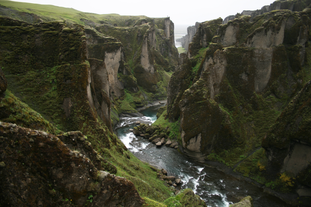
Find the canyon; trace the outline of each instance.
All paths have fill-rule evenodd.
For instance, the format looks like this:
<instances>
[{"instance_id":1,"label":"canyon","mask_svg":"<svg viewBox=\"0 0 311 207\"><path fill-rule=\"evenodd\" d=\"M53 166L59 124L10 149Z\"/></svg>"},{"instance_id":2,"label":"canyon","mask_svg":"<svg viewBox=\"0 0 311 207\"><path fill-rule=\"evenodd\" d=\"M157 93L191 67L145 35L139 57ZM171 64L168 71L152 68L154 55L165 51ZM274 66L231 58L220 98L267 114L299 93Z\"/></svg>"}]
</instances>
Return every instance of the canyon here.
<instances>
[{"instance_id":1,"label":"canyon","mask_svg":"<svg viewBox=\"0 0 311 207\"><path fill-rule=\"evenodd\" d=\"M311 23L311 0L281 0L256 11L244 11L240 14L199 23L188 29L188 35L181 40L188 53L179 54L175 46L174 23L168 18L151 18L143 16L97 15L69 9L66 17L57 7L47 6L30 11L12 3L0 2L0 165L1 185L0 206L48 206L52 205L67 206L170 206L174 204L182 206L207 206L202 200L189 189L178 192L161 180L160 171L134 156L115 134L115 128L122 117L140 116L138 109L158 100L167 99L167 106L158 111L158 120L150 126L141 124L134 128L135 134L143 134L148 138L169 140L177 144L181 153L199 153L206 163L219 163L250 180L270 194L293 206L309 206L311 196L310 134L309 123L311 67L310 29ZM252 202L247 198L240 202Z\"/></svg>"}]
</instances>

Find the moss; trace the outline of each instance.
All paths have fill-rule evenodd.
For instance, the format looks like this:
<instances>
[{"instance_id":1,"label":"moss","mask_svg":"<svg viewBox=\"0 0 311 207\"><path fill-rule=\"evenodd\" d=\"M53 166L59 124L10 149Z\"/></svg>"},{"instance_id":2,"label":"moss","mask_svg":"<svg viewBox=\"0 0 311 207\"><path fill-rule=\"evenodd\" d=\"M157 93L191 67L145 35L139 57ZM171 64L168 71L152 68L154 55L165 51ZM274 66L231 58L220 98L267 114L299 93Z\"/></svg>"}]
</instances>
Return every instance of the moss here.
<instances>
[{"instance_id":1,"label":"moss","mask_svg":"<svg viewBox=\"0 0 311 207\"><path fill-rule=\"evenodd\" d=\"M41 130L54 134L54 135L60 133L61 131L52 124L46 120L37 112L32 109L26 104L22 102L16 97L8 90L5 93L5 97L1 99L0 106L1 111L0 116L0 120L6 122L14 123L21 126L34 129Z\"/></svg>"},{"instance_id":2,"label":"moss","mask_svg":"<svg viewBox=\"0 0 311 207\"><path fill-rule=\"evenodd\" d=\"M143 197L144 201L145 199L146 204L142 206L155 207L165 207L168 206L162 203L160 203L154 200L150 199L146 197Z\"/></svg>"},{"instance_id":3,"label":"moss","mask_svg":"<svg viewBox=\"0 0 311 207\"><path fill-rule=\"evenodd\" d=\"M160 117L151 125L153 126L157 126L161 128L160 131L169 131L168 138L172 140L178 140L181 144L180 124L180 120L178 120L174 122L170 122L167 118L167 110L164 110Z\"/></svg>"}]
</instances>

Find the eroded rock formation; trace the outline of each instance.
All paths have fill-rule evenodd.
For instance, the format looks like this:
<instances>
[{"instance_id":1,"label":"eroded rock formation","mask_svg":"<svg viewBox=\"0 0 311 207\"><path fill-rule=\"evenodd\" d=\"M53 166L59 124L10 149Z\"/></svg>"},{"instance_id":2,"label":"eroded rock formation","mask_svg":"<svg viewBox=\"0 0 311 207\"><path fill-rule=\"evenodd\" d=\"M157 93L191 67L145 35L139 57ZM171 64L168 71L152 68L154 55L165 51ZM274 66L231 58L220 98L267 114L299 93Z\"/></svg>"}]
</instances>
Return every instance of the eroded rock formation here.
<instances>
[{"instance_id":1,"label":"eroded rock formation","mask_svg":"<svg viewBox=\"0 0 311 207\"><path fill-rule=\"evenodd\" d=\"M301 114L307 114L307 99L303 98L308 96L309 84L297 95L309 78L301 74L309 74L309 64L310 49L309 34L311 23L310 8L293 11L287 10L276 10L252 17L241 15L225 24L221 24L220 20L215 20L201 24L189 47L188 58L183 60L183 65L173 74L169 84L168 97L167 117L172 121L180 120L180 128L183 148L208 155L207 159L221 161L250 177L260 175L271 181L275 182L279 189L300 192L301 200L309 196L310 186L305 184L311 176L307 172L310 167L308 158L311 144L305 138L307 122L302 121L309 119ZM251 157L260 160L255 167L250 162ZM260 148L262 138L265 150ZM304 5L291 0L291 4ZM299 176L302 180L296 179L296 185L293 180ZM211 25L217 27L211 30ZM266 149L267 157L263 153ZM214 35L208 38L208 34ZM245 162L241 158L245 156Z\"/></svg>"},{"instance_id":2,"label":"eroded rock formation","mask_svg":"<svg viewBox=\"0 0 311 207\"><path fill-rule=\"evenodd\" d=\"M113 175L99 169L103 170L101 162L105 160L98 155L93 149L90 143L86 141L84 137L81 133L71 132L66 135L61 136L62 141L57 137L48 133L27 128L20 127L15 124L0 122L1 150L1 164L0 171L1 177L6 178L1 180L1 205L6 206L42 206L51 205L66 206L70 204L77 206L83 206L91 202L96 206L115 206L119 205L132 206L140 206L144 203L138 194L132 182L125 179ZM72 142L68 145L64 143Z\"/></svg>"}]
</instances>

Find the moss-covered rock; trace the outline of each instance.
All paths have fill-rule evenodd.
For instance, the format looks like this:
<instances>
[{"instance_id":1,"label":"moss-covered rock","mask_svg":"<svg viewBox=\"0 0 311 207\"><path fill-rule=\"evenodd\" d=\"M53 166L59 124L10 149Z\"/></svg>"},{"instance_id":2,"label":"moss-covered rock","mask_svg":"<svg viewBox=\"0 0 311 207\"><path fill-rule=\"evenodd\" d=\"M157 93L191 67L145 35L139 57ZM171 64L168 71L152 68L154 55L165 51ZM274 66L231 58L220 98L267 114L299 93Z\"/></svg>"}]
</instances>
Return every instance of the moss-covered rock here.
<instances>
[{"instance_id":1,"label":"moss-covered rock","mask_svg":"<svg viewBox=\"0 0 311 207\"><path fill-rule=\"evenodd\" d=\"M144 202L140 197L133 183L123 178L115 176L103 171L99 171L94 165L92 161L95 161L93 155L94 151L90 145L83 145L83 135L80 133L68 133L69 137L77 135L78 139L71 142L78 142L77 150L72 150L65 145L60 139L55 136L42 131L34 130L20 127L15 124L0 122L1 148L1 160L5 165L0 166L0 172L1 176L7 179L1 179L1 206L23 206L30 205L34 206L49 205L67 206L70 205L80 206L95 203L99 205L111 206L122 205L141 206ZM71 140L77 137L70 137Z\"/></svg>"},{"instance_id":2,"label":"moss-covered rock","mask_svg":"<svg viewBox=\"0 0 311 207\"><path fill-rule=\"evenodd\" d=\"M266 150L269 161L267 168L267 170L276 174L281 172L285 172L292 177L295 177L299 175L301 180L308 180L310 176L310 172L306 169L310 168L310 160L307 159L310 157L310 146L311 142L309 134L310 132L309 125L310 127L309 118L309 107L310 88L311 82L308 82L304 87L291 101L280 115L263 140L262 145ZM301 185L307 185L311 187L308 183L302 182Z\"/></svg>"}]
</instances>

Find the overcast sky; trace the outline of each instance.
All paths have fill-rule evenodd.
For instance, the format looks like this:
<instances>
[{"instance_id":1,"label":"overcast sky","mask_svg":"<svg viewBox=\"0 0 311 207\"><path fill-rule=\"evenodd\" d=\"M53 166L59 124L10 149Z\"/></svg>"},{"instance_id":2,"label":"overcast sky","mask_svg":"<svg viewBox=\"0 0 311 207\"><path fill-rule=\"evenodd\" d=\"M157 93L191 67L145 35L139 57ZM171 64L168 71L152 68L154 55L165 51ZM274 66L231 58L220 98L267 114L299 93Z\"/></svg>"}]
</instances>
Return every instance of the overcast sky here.
<instances>
[{"instance_id":1,"label":"overcast sky","mask_svg":"<svg viewBox=\"0 0 311 207\"><path fill-rule=\"evenodd\" d=\"M167 0L155 0L151 1L145 0L91 0L82 0L84 1L76 0L17 0L20 2L25 2L43 4L49 4L64 7L73 8L80 11L102 14L116 13L122 15L144 15L150 17L165 17L169 16L176 25L193 25L197 22L201 22L214 19L220 17L224 19L227 16L242 12L244 10L254 10L259 9L265 5L271 4L274 0L212 0L189 0L185 1Z\"/></svg>"}]
</instances>

